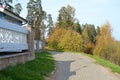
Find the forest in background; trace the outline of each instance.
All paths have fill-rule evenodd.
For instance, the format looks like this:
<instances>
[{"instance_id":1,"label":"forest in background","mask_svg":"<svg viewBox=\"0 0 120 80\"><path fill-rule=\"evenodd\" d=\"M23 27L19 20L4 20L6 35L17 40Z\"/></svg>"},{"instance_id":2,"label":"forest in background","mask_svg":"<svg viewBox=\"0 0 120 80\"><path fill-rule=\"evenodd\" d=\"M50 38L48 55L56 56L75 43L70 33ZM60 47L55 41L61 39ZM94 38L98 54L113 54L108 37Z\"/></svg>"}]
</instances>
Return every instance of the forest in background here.
<instances>
[{"instance_id":1,"label":"forest in background","mask_svg":"<svg viewBox=\"0 0 120 80\"><path fill-rule=\"evenodd\" d=\"M115 40L113 36L112 38L112 28L109 22L106 21L105 23L100 26L96 26L93 24L87 24L89 23L84 24L80 24L78 19L75 16L75 8L69 5L65 7L61 7L61 8L59 11L57 22L53 25L52 16L51 14L47 14L45 10L42 9L41 0L35 0L37 1L30 0L27 5L28 12L27 17L28 23L34 27L35 31L35 39L38 43L39 42L41 39L44 43L45 37L40 35L45 35L46 28L48 33L48 38L46 39L46 43L49 48L50 49L68 51L79 52L83 52L89 54L98 56L110 61L118 65L120 65L120 42ZM20 14L22 7L20 3L17 3L13 8L12 6L6 7L11 10L15 9L15 13L18 14ZM36 45L38 50L39 48L39 46L37 42ZM6 3L12 2L12 0L7 2ZM48 23L46 24L45 25L45 20Z\"/></svg>"},{"instance_id":2,"label":"forest in background","mask_svg":"<svg viewBox=\"0 0 120 80\"><path fill-rule=\"evenodd\" d=\"M112 28L109 22L106 21L105 23L100 26L96 26L93 24L87 24L89 23L84 24L80 24L78 19L76 18L75 17L75 8L71 7L73 6L68 5L67 7L62 7L59 11L59 13L57 21L55 25L49 29L49 34L47 39L46 40L47 45L49 48L50 49L57 50L68 51L79 52L83 52L89 54L98 56L110 61L118 65L120 65L120 43L113 38L112 35Z\"/></svg>"}]
</instances>

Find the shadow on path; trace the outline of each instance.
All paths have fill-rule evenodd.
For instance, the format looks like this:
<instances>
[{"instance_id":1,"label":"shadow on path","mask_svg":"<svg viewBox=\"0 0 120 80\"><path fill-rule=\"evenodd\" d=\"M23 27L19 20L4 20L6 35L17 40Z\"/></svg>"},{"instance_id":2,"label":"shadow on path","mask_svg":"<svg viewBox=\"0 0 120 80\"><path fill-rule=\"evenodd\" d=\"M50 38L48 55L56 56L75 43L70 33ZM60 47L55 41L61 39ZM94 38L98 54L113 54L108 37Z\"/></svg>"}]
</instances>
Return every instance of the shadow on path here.
<instances>
[{"instance_id":1,"label":"shadow on path","mask_svg":"<svg viewBox=\"0 0 120 80\"><path fill-rule=\"evenodd\" d=\"M120 80L120 79L119 79L113 74L107 71L106 69L99 65L94 63L95 61L92 59L81 54L76 54L69 52L51 52L51 54L52 54L56 61L56 69L54 75L53 73L49 80Z\"/></svg>"},{"instance_id":2,"label":"shadow on path","mask_svg":"<svg viewBox=\"0 0 120 80\"><path fill-rule=\"evenodd\" d=\"M75 61L57 61L57 64L56 65L57 69L54 76L53 76L51 80L69 80L69 77L73 75L76 75L76 72L74 71L71 72L70 69L71 63ZM60 65L62 66L59 66Z\"/></svg>"}]
</instances>

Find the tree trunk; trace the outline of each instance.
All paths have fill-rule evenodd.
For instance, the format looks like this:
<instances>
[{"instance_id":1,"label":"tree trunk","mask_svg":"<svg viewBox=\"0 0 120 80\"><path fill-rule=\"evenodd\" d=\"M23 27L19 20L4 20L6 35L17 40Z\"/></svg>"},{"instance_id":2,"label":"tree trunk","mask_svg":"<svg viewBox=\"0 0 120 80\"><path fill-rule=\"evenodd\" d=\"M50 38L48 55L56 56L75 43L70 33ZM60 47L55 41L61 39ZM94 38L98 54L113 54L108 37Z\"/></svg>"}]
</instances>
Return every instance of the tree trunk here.
<instances>
[{"instance_id":1,"label":"tree trunk","mask_svg":"<svg viewBox=\"0 0 120 80\"><path fill-rule=\"evenodd\" d=\"M42 40L42 51L46 50L45 49L45 42L46 41Z\"/></svg>"},{"instance_id":2,"label":"tree trunk","mask_svg":"<svg viewBox=\"0 0 120 80\"><path fill-rule=\"evenodd\" d=\"M36 40L36 51L37 51L41 50L39 48L39 40Z\"/></svg>"},{"instance_id":3,"label":"tree trunk","mask_svg":"<svg viewBox=\"0 0 120 80\"><path fill-rule=\"evenodd\" d=\"M45 48L45 36L44 36L43 37L43 41L42 45L43 47L42 49L44 52ZM45 32L42 34L44 35Z\"/></svg>"},{"instance_id":4,"label":"tree trunk","mask_svg":"<svg viewBox=\"0 0 120 80\"><path fill-rule=\"evenodd\" d=\"M27 27L28 31L29 32L27 37L28 47L30 53L29 56L30 56L29 59L30 60L36 59L35 58L34 45L34 29L30 27L32 26L28 25Z\"/></svg>"}]
</instances>

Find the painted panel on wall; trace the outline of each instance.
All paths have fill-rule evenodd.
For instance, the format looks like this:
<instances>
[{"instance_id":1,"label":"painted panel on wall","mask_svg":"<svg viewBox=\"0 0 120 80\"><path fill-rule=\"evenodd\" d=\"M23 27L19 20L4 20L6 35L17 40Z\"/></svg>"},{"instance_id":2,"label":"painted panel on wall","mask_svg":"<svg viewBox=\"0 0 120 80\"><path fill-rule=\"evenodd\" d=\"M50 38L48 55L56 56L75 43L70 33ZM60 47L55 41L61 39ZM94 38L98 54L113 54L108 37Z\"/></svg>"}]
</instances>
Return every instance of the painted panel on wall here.
<instances>
[{"instance_id":1,"label":"painted panel on wall","mask_svg":"<svg viewBox=\"0 0 120 80\"><path fill-rule=\"evenodd\" d=\"M21 52L23 50L28 50L27 37L27 33L28 33L27 29L21 26L8 22L4 20L0 19L0 52Z\"/></svg>"},{"instance_id":2,"label":"painted panel on wall","mask_svg":"<svg viewBox=\"0 0 120 80\"><path fill-rule=\"evenodd\" d=\"M27 41L26 37L27 39L27 35L23 33L18 32L6 29L0 28L0 43L28 43L25 41Z\"/></svg>"}]
</instances>

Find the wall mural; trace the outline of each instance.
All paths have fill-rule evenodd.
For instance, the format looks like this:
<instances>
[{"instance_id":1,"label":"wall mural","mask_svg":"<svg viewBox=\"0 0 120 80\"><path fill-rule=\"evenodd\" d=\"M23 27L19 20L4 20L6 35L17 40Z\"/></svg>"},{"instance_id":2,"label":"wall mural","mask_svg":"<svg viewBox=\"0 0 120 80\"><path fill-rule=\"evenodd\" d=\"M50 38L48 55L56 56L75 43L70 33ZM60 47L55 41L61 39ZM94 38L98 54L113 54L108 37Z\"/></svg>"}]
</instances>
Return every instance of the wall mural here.
<instances>
[{"instance_id":1,"label":"wall mural","mask_svg":"<svg viewBox=\"0 0 120 80\"><path fill-rule=\"evenodd\" d=\"M27 35L23 33L18 32L6 29L0 28L0 43L16 43L20 44L23 43L21 44L28 43L25 41L27 41L26 37L27 39Z\"/></svg>"}]
</instances>

